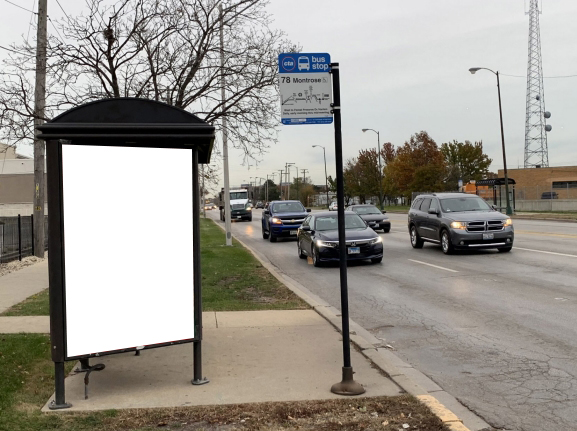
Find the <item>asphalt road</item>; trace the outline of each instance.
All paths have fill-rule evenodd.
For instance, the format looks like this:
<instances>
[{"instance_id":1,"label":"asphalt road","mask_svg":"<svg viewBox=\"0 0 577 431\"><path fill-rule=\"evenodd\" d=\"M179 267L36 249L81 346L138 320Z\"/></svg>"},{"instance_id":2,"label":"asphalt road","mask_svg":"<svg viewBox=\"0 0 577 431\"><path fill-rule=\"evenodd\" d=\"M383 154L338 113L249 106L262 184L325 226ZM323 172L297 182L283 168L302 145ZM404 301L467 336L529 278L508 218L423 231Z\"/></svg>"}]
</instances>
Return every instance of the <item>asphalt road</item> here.
<instances>
[{"instance_id":1,"label":"asphalt road","mask_svg":"<svg viewBox=\"0 0 577 431\"><path fill-rule=\"evenodd\" d=\"M348 270L350 313L352 319L395 348L397 355L421 371L495 428L520 431L577 430L577 223L528 220L515 220L515 243L511 253L499 253L495 250L465 252L445 257L439 246L426 243L421 250L411 249L406 224L406 214L390 214L392 228L390 233L382 235L385 249L383 264L351 263ZM340 308L338 266L317 268L298 258L295 240L288 240L271 243L261 238L261 210L255 210L253 222L233 222L233 233L285 273L334 306ZM210 211L208 216L218 219L218 211Z\"/></svg>"}]
</instances>

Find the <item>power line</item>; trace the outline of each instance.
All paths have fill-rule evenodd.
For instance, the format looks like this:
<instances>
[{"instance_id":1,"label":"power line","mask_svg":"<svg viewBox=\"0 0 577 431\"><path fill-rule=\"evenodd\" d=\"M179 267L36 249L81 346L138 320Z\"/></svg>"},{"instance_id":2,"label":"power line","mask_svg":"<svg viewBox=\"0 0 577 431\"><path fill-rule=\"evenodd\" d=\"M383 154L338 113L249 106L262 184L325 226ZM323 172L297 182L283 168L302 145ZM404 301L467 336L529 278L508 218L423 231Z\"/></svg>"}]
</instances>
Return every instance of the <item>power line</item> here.
<instances>
[{"instance_id":1,"label":"power line","mask_svg":"<svg viewBox=\"0 0 577 431\"><path fill-rule=\"evenodd\" d=\"M33 21L35 4L36 4L35 0L33 0L33 3L31 16L29 22L29 26L26 40L27 44L29 40L29 36L32 24Z\"/></svg>"},{"instance_id":2,"label":"power line","mask_svg":"<svg viewBox=\"0 0 577 431\"><path fill-rule=\"evenodd\" d=\"M565 78L577 77L577 74L573 74L575 75L570 75L550 76L543 76L544 79ZM526 78L526 76L516 75L515 75L500 73L501 76L515 77L518 78Z\"/></svg>"},{"instance_id":3,"label":"power line","mask_svg":"<svg viewBox=\"0 0 577 431\"><path fill-rule=\"evenodd\" d=\"M34 11L27 9L19 5L8 0L3 0L6 1L8 3L9 3L19 8L28 12L35 13Z\"/></svg>"},{"instance_id":4,"label":"power line","mask_svg":"<svg viewBox=\"0 0 577 431\"><path fill-rule=\"evenodd\" d=\"M60 0L56 0L57 3L60 8L67 18L70 19L70 18L64 9L61 5L59 1Z\"/></svg>"}]
</instances>

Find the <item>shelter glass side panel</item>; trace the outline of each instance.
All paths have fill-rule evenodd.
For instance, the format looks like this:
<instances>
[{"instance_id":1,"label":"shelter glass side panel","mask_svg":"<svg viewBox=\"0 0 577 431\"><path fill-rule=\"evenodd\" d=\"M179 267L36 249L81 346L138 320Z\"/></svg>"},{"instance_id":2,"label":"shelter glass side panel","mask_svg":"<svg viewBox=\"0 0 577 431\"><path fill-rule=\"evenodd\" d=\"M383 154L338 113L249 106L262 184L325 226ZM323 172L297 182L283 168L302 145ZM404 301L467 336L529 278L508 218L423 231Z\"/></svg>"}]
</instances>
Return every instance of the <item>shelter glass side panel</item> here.
<instances>
[{"instance_id":1,"label":"shelter glass side panel","mask_svg":"<svg viewBox=\"0 0 577 431\"><path fill-rule=\"evenodd\" d=\"M63 182L66 358L185 340L194 339L194 312L192 151L184 149L62 145Z\"/></svg>"}]
</instances>

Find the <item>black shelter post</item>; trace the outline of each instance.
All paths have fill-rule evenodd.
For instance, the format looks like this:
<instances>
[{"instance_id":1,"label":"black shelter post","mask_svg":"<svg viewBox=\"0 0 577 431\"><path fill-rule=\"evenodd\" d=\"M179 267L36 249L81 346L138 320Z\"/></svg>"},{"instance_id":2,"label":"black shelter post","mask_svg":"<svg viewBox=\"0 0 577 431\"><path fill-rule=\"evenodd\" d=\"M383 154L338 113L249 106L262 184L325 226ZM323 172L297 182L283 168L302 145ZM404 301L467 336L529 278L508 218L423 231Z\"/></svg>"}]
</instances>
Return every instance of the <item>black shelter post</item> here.
<instances>
[{"instance_id":1,"label":"black shelter post","mask_svg":"<svg viewBox=\"0 0 577 431\"><path fill-rule=\"evenodd\" d=\"M347 265L347 254L345 230L344 197L344 189L341 122L339 63L331 63L331 68L333 91L333 105L335 136L335 147L337 191L338 232L339 238L339 256L341 300L343 355L342 381L333 385L330 392L341 395L358 395L364 393L365 389L353 379L353 369L351 364L350 351L349 313L348 306Z\"/></svg>"},{"instance_id":2,"label":"black shelter post","mask_svg":"<svg viewBox=\"0 0 577 431\"><path fill-rule=\"evenodd\" d=\"M194 275L194 315L195 319L194 326L194 332L196 341L193 342L193 359L194 367L192 385L202 385L210 382L202 374L202 306L201 289L202 278L201 274L200 231L200 212L201 206L199 174L199 163L198 150L195 149L192 156L193 160L192 172L193 176L193 237Z\"/></svg>"},{"instance_id":3,"label":"black shelter post","mask_svg":"<svg viewBox=\"0 0 577 431\"><path fill-rule=\"evenodd\" d=\"M65 338L64 329L65 325L64 292L63 224L62 211L62 167L61 158L62 144L56 140L48 140L46 147L47 177L47 189L49 213L48 222L50 235L48 243L49 251L49 297L50 319L50 338L51 354L55 367L55 398L48 407L52 410L70 408L71 404L65 402L64 370L65 352Z\"/></svg>"}]
</instances>

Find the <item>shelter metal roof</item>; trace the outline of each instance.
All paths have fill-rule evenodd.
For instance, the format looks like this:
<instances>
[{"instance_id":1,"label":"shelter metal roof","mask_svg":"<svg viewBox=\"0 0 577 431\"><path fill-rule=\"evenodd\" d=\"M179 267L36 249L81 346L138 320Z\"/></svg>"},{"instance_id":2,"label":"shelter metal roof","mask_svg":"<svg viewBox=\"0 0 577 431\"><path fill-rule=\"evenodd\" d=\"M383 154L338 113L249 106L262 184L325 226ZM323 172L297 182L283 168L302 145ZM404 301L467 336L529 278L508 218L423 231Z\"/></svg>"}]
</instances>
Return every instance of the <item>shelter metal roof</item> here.
<instances>
[{"instance_id":1,"label":"shelter metal roof","mask_svg":"<svg viewBox=\"0 0 577 431\"><path fill-rule=\"evenodd\" d=\"M209 163L214 142L214 127L192 114L182 109L158 101L136 98L114 98L95 101L71 109L37 128L42 132L36 137L46 140L68 140L70 144L108 146L122 146L168 148L197 148L199 152L199 163Z\"/></svg>"}]
</instances>

